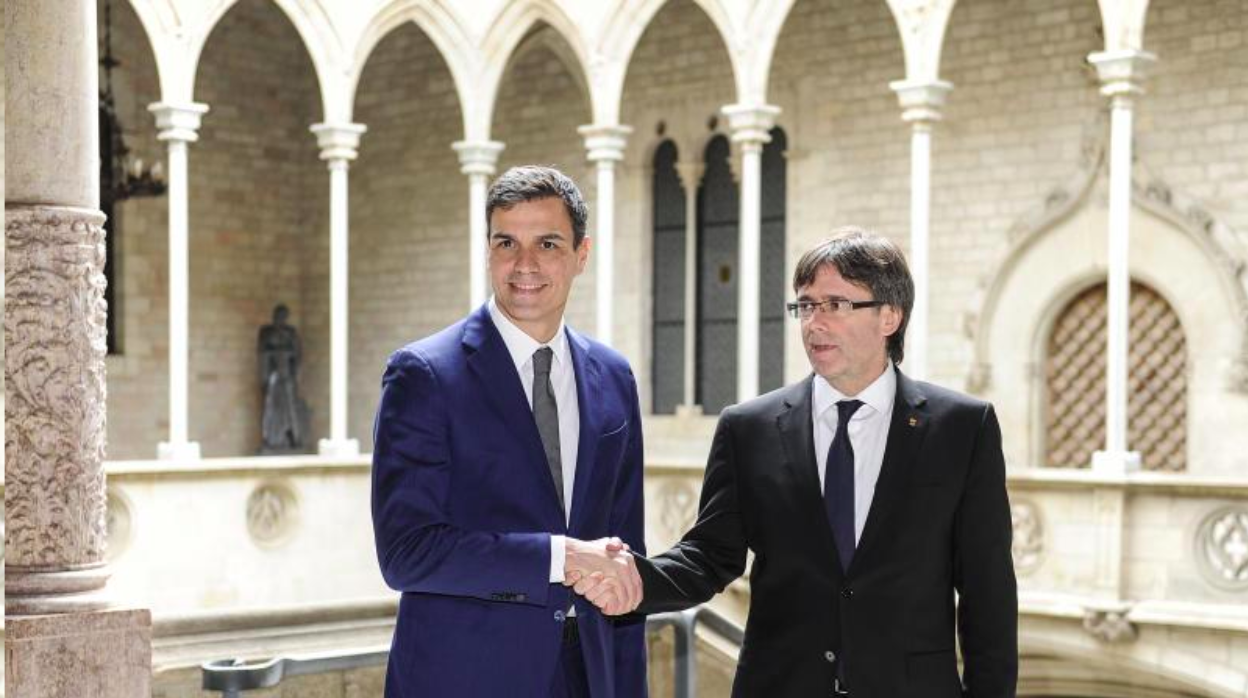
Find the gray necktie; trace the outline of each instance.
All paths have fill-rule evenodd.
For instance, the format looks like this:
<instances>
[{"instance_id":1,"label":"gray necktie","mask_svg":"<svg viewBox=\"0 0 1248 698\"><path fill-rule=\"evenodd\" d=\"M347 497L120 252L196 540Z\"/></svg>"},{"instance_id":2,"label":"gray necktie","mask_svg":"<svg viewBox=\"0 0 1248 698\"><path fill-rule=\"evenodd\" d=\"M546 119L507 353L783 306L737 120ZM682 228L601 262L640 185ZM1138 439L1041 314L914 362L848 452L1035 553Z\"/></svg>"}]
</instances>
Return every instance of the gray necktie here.
<instances>
[{"instance_id":1,"label":"gray necktie","mask_svg":"<svg viewBox=\"0 0 1248 698\"><path fill-rule=\"evenodd\" d=\"M533 354L534 375L533 388L533 414L544 448L549 468L561 506L565 507L564 488L562 473L560 436L558 410L552 385L550 379L550 374L553 351L548 347L542 347Z\"/></svg>"}]
</instances>

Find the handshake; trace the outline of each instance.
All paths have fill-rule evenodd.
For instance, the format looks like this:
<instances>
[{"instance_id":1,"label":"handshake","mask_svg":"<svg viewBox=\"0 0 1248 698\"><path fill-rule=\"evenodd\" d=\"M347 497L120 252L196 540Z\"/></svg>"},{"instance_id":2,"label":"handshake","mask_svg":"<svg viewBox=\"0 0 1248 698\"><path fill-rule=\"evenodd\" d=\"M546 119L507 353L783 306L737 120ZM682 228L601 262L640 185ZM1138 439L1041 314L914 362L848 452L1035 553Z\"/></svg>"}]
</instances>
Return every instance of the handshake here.
<instances>
[{"instance_id":1,"label":"handshake","mask_svg":"<svg viewBox=\"0 0 1248 698\"><path fill-rule=\"evenodd\" d=\"M613 616L628 613L636 609L643 599L643 588L634 558L627 544L615 537L599 539L595 541L583 541L570 537L565 540L565 578L563 583L595 605L606 615Z\"/></svg>"}]
</instances>

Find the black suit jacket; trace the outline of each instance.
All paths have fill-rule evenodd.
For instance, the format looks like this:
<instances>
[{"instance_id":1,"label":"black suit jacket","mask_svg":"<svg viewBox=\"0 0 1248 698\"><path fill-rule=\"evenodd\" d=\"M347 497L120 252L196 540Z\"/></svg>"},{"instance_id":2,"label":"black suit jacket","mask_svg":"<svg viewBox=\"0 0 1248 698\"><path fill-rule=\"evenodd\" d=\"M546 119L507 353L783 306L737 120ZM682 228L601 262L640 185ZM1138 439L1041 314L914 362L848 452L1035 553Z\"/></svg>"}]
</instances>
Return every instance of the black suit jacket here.
<instances>
[{"instance_id":1,"label":"black suit jacket","mask_svg":"<svg viewBox=\"0 0 1248 698\"><path fill-rule=\"evenodd\" d=\"M846 683L854 698L958 697L995 698L1014 697L1017 674L1017 595L1011 555L1011 524L999 425L990 404L932 385L910 380L898 371L896 395L882 468L863 533L848 572L841 569L821 493L812 434L812 377L723 411L708 458L697 523L671 551L638 562L644 585L643 613L676 610L706 601L744 572L747 549L755 551L750 609L732 696L830 696L835 674L832 658L843 660ZM960 677L955 649L955 625L965 667Z\"/></svg>"}]
</instances>

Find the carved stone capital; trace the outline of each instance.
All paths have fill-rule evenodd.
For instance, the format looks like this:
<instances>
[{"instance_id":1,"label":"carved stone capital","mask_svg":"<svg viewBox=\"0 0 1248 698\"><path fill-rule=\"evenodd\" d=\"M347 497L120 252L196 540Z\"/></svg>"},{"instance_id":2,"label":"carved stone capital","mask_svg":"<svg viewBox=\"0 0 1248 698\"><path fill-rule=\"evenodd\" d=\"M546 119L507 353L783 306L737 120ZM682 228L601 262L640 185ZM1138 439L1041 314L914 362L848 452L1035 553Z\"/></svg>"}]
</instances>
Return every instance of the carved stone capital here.
<instances>
[{"instance_id":1,"label":"carved stone capital","mask_svg":"<svg viewBox=\"0 0 1248 698\"><path fill-rule=\"evenodd\" d=\"M189 143L197 141L202 115L206 113L209 109L208 105L194 102L183 104L155 103L147 108L155 117L159 132L158 139L164 141L177 141Z\"/></svg>"},{"instance_id":2,"label":"carved stone capital","mask_svg":"<svg viewBox=\"0 0 1248 698\"><path fill-rule=\"evenodd\" d=\"M586 125L578 128L578 133L583 137L587 151L587 158L592 162L617 162L623 160L628 137L632 132L632 128L628 126L614 125L603 126L595 125Z\"/></svg>"},{"instance_id":3,"label":"carved stone capital","mask_svg":"<svg viewBox=\"0 0 1248 698\"><path fill-rule=\"evenodd\" d=\"M458 141L453 143L452 147L458 155L461 166L461 172L466 175L479 175L490 176L494 174L498 158L504 147L503 143L496 141Z\"/></svg>"},{"instance_id":4,"label":"carved stone capital","mask_svg":"<svg viewBox=\"0 0 1248 698\"><path fill-rule=\"evenodd\" d=\"M723 107L720 112L727 118L732 141L740 145L742 149L761 149L764 144L770 142L770 131L774 126L776 117L780 114L780 108L772 105L757 105L736 104Z\"/></svg>"},{"instance_id":5,"label":"carved stone capital","mask_svg":"<svg viewBox=\"0 0 1248 698\"><path fill-rule=\"evenodd\" d=\"M17 613L58 612L101 606L84 596L103 587L108 574L102 572L106 547L104 459L105 433L105 385L104 216L95 210L45 206L6 207L5 315L6 573L6 610Z\"/></svg>"},{"instance_id":6,"label":"carved stone capital","mask_svg":"<svg viewBox=\"0 0 1248 698\"><path fill-rule=\"evenodd\" d=\"M366 125L353 123L318 123L310 127L310 131L317 136L318 147L321 149L320 158L327 161L349 161L357 158L360 138L367 130Z\"/></svg>"},{"instance_id":7,"label":"carved stone capital","mask_svg":"<svg viewBox=\"0 0 1248 698\"><path fill-rule=\"evenodd\" d=\"M940 80L921 81L899 80L890 83L890 88L897 94L899 103L902 109L902 120L917 125L928 125L942 118L942 111L949 93L953 87L952 83Z\"/></svg>"},{"instance_id":8,"label":"carved stone capital","mask_svg":"<svg viewBox=\"0 0 1248 698\"><path fill-rule=\"evenodd\" d=\"M1143 94L1143 83L1151 66L1156 60L1156 55L1147 52L1135 50L1109 52L1099 52L1088 55L1088 60L1096 69L1102 85L1101 92L1106 96L1113 98L1116 102L1125 101L1128 105L1134 96Z\"/></svg>"}]
</instances>

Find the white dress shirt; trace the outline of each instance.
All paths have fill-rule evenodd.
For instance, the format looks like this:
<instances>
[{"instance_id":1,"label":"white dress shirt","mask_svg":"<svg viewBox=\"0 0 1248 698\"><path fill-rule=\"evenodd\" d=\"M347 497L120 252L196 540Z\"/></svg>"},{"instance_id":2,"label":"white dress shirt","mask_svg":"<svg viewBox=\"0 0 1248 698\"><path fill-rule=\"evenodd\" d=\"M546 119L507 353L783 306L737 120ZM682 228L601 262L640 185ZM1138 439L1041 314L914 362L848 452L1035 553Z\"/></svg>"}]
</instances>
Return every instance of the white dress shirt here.
<instances>
[{"instance_id":1,"label":"white dress shirt","mask_svg":"<svg viewBox=\"0 0 1248 698\"><path fill-rule=\"evenodd\" d=\"M571 511L579 443L579 408L576 377L564 324L562 320L554 338L542 345L518 327L498 308L495 299L491 296L488 306L491 317L514 363L526 395L526 401L532 410L534 377L533 354L545 345L553 350L550 378L559 417L560 448L566 523ZM562 583L565 577L564 564L566 545L565 536L552 534L550 577L551 583Z\"/></svg>"},{"instance_id":2,"label":"white dress shirt","mask_svg":"<svg viewBox=\"0 0 1248 698\"><path fill-rule=\"evenodd\" d=\"M812 413L814 442L821 488L826 487L826 463L829 450L838 426L838 410L835 403L842 400L858 400L864 403L849 420L848 433L854 456L855 544L860 540L881 471L896 391L896 375L891 361L882 374L871 384L856 396L843 395L817 374L812 382Z\"/></svg>"}]
</instances>

